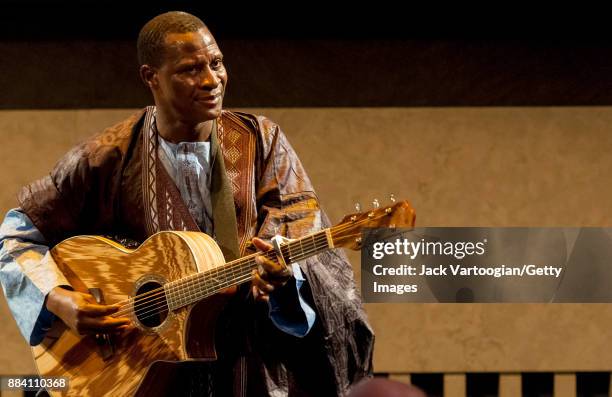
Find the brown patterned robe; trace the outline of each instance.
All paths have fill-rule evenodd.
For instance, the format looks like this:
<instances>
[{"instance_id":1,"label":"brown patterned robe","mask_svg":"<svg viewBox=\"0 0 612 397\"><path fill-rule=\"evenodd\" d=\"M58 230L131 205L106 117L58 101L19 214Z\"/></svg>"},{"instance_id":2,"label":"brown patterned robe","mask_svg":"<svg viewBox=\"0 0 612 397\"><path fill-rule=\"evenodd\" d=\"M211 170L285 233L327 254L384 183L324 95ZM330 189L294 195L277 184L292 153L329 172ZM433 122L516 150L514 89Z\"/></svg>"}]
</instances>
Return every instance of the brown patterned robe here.
<instances>
[{"instance_id":1,"label":"brown patterned robe","mask_svg":"<svg viewBox=\"0 0 612 397\"><path fill-rule=\"evenodd\" d=\"M300 263L309 290L305 295L318 315L315 325L305 338L296 338L277 329L268 318L267 305L255 302L248 295L248 286L244 286L226 307L217 325L220 376L216 382L223 395L276 396L329 396L346 394L350 384L370 374L374 338L355 289L352 269L341 250L332 250ZM150 107L86 141L73 149L60 160L50 175L24 188L18 196L21 207L52 246L71 235L84 234L121 235L141 242L159 230L197 230L197 226L190 215L176 187L157 158L157 136L149 126L154 108ZM297 156L278 126L266 118L238 112L223 111L212 137L212 205L216 239L228 260L244 255L253 235L268 239L277 233L292 238L329 226L329 221L319 206L314 190Z\"/></svg>"}]
</instances>

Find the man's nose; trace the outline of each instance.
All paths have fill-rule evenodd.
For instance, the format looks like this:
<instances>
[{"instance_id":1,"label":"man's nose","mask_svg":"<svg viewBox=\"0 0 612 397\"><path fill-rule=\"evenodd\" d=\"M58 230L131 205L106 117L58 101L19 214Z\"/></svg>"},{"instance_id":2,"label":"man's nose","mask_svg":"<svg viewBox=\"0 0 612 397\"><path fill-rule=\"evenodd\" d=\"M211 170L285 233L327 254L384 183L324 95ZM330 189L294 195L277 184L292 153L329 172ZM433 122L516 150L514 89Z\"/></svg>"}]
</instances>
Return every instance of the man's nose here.
<instances>
[{"instance_id":1,"label":"man's nose","mask_svg":"<svg viewBox=\"0 0 612 397\"><path fill-rule=\"evenodd\" d=\"M200 86L208 88L216 88L220 83L220 79L212 69L207 65L202 71L200 78Z\"/></svg>"}]
</instances>

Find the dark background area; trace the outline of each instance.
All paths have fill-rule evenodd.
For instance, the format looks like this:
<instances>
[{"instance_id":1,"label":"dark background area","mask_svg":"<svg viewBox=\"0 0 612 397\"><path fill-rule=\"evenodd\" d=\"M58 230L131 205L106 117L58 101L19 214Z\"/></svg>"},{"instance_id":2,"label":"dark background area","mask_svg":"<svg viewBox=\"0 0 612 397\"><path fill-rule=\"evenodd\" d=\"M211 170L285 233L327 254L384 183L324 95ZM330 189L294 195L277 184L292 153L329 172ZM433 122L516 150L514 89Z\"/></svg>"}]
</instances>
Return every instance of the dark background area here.
<instances>
[{"instance_id":1,"label":"dark background area","mask_svg":"<svg viewBox=\"0 0 612 397\"><path fill-rule=\"evenodd\" d=\"M408 2L402 5L382 2L341 4L329 9L331 3L294 2L241 5L234 3L179 1L170 2L116 1L81 2L45 1L3 1L0 9L0 109L38 108L108 108L139 107L151 102L147 91L138 78L134 43L140 28L151 17L171 9L185 10L200 16L211 29L224 53L230 77L225 103L229 107L480 106L551 106L612 105L612 30L604 12L581 6L564 9L557 3L553 8L497 4L492 9L482 6L449 8L443 4L430 3L427 8Z\"/></svg>"}]
</instances>

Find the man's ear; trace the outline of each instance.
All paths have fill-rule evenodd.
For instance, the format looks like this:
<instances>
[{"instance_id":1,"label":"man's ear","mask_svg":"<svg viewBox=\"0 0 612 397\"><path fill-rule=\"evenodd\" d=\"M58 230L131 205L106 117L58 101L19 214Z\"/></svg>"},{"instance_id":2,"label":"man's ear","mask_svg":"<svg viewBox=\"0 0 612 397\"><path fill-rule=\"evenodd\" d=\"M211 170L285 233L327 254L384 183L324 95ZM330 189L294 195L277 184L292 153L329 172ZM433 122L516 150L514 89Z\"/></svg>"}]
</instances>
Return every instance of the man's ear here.
<instances>
[{"instance_id":1,"label":"man's ear","mask_svg":"<svg viewBox=\"0 0 612 397\"><path fill-rule=\"evenodd\" d=\"M149 88L153 90L158 85L157 76L156 70L152 67L146 64L140 66L139 73L142 80Z\"/></svg>"}]
</instances>

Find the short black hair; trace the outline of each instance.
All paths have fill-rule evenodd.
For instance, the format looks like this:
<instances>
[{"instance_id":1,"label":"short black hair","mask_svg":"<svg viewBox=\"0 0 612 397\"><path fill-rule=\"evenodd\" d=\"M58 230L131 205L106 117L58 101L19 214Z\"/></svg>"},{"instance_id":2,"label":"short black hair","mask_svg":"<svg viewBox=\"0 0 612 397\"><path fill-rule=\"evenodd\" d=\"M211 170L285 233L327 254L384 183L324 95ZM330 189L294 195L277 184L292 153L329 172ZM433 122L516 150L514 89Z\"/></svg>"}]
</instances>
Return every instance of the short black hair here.
<instances>
[{"instance_id":1,"label":"short black hair","mask_svg":"<svg viewBox=\"0 0 612 397\"><path fill-rule=\"evenodd\" d=\"M163 61L164 53L164 42L165 38L168 33L182 33L195 32L202 28L207 29L205 24L197 17L189 13L178 11L172 11L158 15L146 23L142 28L139 34L137 42L137 52L139 65L147 64L155 67L159 67Z\"/></svg>"}]
</instances>

